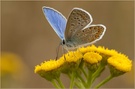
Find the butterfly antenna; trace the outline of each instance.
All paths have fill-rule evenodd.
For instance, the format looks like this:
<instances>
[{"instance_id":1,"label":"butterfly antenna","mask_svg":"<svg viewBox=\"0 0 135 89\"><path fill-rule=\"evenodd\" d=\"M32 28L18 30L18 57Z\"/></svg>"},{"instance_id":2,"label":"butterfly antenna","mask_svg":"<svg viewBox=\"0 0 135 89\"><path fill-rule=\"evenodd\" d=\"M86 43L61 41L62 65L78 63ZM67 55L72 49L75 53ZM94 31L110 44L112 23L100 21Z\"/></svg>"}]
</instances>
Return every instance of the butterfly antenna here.
<instances>
[{"instance_id":1,"label":"butterfly antenna","mask_svg":"<svg viewBox=\"0 0 135 89\"><path fill-rule=\"evenodd\" d=\"M57 48L56 51L56 61L58 59L59 51L61 43L60 43Z\"/></svg>"}]
</instances>

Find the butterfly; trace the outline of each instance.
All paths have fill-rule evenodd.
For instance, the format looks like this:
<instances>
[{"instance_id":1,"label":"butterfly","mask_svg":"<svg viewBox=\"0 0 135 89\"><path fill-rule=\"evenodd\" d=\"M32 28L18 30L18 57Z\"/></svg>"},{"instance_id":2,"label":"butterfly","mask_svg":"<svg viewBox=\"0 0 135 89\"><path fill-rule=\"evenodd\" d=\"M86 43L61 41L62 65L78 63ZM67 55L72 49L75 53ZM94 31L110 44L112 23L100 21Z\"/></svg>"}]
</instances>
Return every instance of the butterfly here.
<instances>
[{"instance_id":1,"label":"butterfly","mask_svg":"<svg viewBox=\"0 0 135 89\"><path fill-rule=\"evenodd\" d=\"M78 8L73 8L70 14L69 15L68 19L67 19L58 11L50 7L43 6L42 9L44 14L46 18L50 24L51 26L60 38L62 41L61 43L64 48L68 50L72 50L83 46L87 46L94 43L102 38L106 30L106 28L105 26L101 24L97 24L93 25L91 24L93 20L91 15L86 11L84 9Z\"/></svg>"}]
</instances>

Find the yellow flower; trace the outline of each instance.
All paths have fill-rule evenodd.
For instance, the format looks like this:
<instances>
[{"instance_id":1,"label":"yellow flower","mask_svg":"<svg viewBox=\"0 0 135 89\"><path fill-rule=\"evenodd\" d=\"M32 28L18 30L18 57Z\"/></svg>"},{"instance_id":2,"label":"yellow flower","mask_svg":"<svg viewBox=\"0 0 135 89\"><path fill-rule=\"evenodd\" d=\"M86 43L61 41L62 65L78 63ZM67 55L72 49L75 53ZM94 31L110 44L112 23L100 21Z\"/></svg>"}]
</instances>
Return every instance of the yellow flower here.
<instances>
[{"instance_id":1,"label":"yellow flower","mask_svg":"<svg viewBox=\"0 0 135 89\"><path fill-rule=\"evenodd\" d=\"M82 47L77 50L79 51L83 54L88 53L86 52L97 51L97 47L93 45L92 46Z\"/></svg>"},{"instance_id":2,"label":"yellow flower","mask_svg":"<svg viewBox=\"0 0 135 89\"><path fill-rule=\"evenodd\" d=\"M82 58L82 54L80 52L76 51L72 51L68 52L67 54L65 54L60 58L57 60L65 60L63 66L59 69L64 73L71 73L71 71L73 71L77 69L80 63Z\"/></svg>"},{"instance_id":3,"label":"yellow flower","mask_svg":"<svg viewBox=\"0 0 135 89\"><path fill-rule=\"evenodd\" d=\"M88 69L90 73L91 71L90 75L93 71L93 74L99 67L101 62L100 61L102 60L102 56L100 55L98 54L100 53L92 52L88 52L84 54L83 58L84 62L84 64Z\"/></svg>"},{"instance_id":4,"label":"yellow flower","mask_svg":"<svg viewBox=\"0 0 135 89\"><path fill-rule=\"evenodd\" d=\"M115 69L121 69L121 71L130 71L131 69L131 61L124 55L123 55L112 49L113 50L108 50L110 49L106 48L99 46L97 47L93 45L92 46L88 46L84 48L85 47L80 48L76 51L70 51L66 54L65 54L57 60L54 60L46 61L42 63L40 64L42 65L37 65L35 68L35 73L36 73L41 70L48 71L54 70L57 69L62 66L65 65L67 66L68 64L71 68L71 65L69 65L69 63L73 63L72 65L76 64L79 65L81 59L83 58L83 60L91 64L94 64L99 62L103 59L108 59L108 63L113 66L117 68ZM126 63L128 64L125 64Z\"/></svg>"},{"instance_id":5,"label":"yellow flower","mask_svg":"<svg viewBox=\"0 0 135 89\"><path fill-rule=\"evenodd\" d=\"M62 56L64 57L65 56L66 63L67 62L76 62L80 59L82 59L82 54L78 51L73 51L75 52L71 51L66 54Z\"/></svg>"},{"instance_id":6,"label":"yellow flower","mask_svg":"<svg viewBox=\"0 0 135 89\"><path fill-rule=\"evenodd\" d=\"M97 53L93 52L88 52L84 54L83 59L84 60L89 63L92 64L98 63L98 62L102 60L102 56Z\"/></svg>"},{"instance_id":7,"label":"yellow flower","mask_svg":"<svg viewBox=\"0 0 135 89\"><path fill-rule=\"evenodd\" d=\"M40 64L42 65L37 65L35 68L35 73L37 73L39 71L43 70L47 72L47 71L51 71L56 69L60 67L64 62L63 60L52 60L52 59L49 61L45 61L42 63Z\"/></svg>"},{"instance_id":8,"label":"yellow flower","mask_svg":"<svg viewBox=\"0 0 135 89\"><path fill-rule=\"evenodd\" d=\"M64 61L63 59L57 60L52 60L52 59L49 61L45 61L39 65L35 66L35 71L33 72L37 73L42 77L49 81L51 81L55 79L59 78L60 74L59 68L63 65Z\"/></svg>"},{"instance_id":9,"label":"yellow flower","mask_svg":"<svg viewBox=\"0 0 135 89\"><path fill-rule=\"evenodd\" d=\"M42 77L52 82L55 80L59 83L60 74L63 73L67 75L68 75L71 80L74 80L74 78L78 78L76 79L84 83L82 84L86 85L85 83L88 83L88 87L90 83L94 82L95 79L101 75L101 74L104 70L107 64L109 64L108 65L110 69L111 77L106 77L108 78L96 87L98 87L102 84L103 84L107 81L108 81L112 78L120 75L125 73L126 72L130 71L132 66L132 61L128 59L128 57L123 54L119 53L116 51L112 49L111 50L107 48L100 46L97 47L93 45L92 46L82 47L80 48L76 51L69 51L68 53L64 54L63 55L63 56L56 60L55 58L55 60L45 61L39 65L38 64L35 68L35 73L37 73ZM84 76L87 78L85 78L87 82L84 81L83 78ZM61 83L60 84L61 86Z\"/></svg>"},{"instance_id":10,"label":"yellow flower","mask_svg":"<svg viewBox=\"0 0 135 89\"><path fill-rule=\"evenodd\" d=\"M112 56L118 54L118 52L112 49L112 50L107 49L109 48L104 49L106 48L100 46L96 47L95 45L91 45L93 46L88 46L84 48L84 47L78 49L78 51L79 51L83 54L87 53L88 52L97 52L106 56Z\"/></svg>"},{"instance_id":11,"label":"yellow flower","mask_svg":"<svg viewBox=\"0 0 135 89\"><path fill-rule=\"evenodd\" d=\"M129 72L131 69L132 65L132 61L128 59L128 57L123 54L118 54L116 55L115 55L109 58L108 58L107 62L108 60L108 64L112 66L116 69L123 72Z\"/></svg>"},{"instance_id":12,"label":"yellow flower","mask_svg":"<svg viewBox=\"0 0 135 89\"><path fill-rule=\"evenodd\" d=\"M103 54L107 56L111 56L119 54L118 53L117 51L113 49L109 50L108 48L104 49L102 49L99 45L99 49L98 52ZM100 49L101 49L101 50L100 51Z\"/></svg>"},{"instance_id":13,"label":"yellow flower","mask_svg":"<svg viewBox=\"0 0 135 89\"><path fill-rule=\"evenodd\" d=\"M11 75L15 76L22 73L23 68L24 70L24 65L22 61L21 62L21 58L17 55L13 53L3 52L1 53L1 57L0 61L1 59L0 68L1 72L1 76L7 75Z\"/></svg>"}]
</instances>

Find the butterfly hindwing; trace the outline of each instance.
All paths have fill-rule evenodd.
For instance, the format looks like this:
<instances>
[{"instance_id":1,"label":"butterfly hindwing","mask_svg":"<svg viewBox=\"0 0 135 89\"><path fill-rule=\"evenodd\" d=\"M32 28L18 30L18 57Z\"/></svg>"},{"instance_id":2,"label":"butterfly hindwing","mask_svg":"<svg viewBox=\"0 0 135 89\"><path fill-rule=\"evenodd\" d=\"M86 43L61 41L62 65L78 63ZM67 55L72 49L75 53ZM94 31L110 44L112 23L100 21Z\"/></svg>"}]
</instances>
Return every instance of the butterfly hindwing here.
<instances>
[{"instance_id":1,"label":"butterfly hindwing","mask_svg":"<svg viewBox=\"0 0 135 89\"><path fill-rule=\"evenodd\" d=\"M78 44L75 46L86 46L96 42L97 41L101 39L104 34L106 30L106 27L105 26L101 24L96 24L98 25L91 25L86 28L82 30L79 30L71 39L73 40L71 41L75 43L73 44Z\"/></svg>"},{"instance_id":2,"label":"butterfly hindwing","mask_svg":"<svg viewBox=\"0 0 135 89\"><path fill-rule=\"evenodd\" d=\"M43 9L43 12L46 18L54 30L61 39L61 40L65 39L64 36L65 29L66 27L66 19L61 13L54 9L49 7L45 7L45 6L41 9Z\"/></svg>"}]
</instances>

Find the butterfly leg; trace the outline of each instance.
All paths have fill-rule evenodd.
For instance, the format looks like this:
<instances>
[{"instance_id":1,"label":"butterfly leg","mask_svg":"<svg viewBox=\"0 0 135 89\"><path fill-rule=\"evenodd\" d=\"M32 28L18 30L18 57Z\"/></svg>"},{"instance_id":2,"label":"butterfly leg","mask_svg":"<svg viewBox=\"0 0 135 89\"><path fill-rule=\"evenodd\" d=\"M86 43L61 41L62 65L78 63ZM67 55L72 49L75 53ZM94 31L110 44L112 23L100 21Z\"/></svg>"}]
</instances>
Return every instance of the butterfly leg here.
<instances>
[{"instance_id":1,"label":"butterfly leg","mask_svg":"<svg viewBox=\"0 0 135 89\"><path fill-rule=\"evenodd\" d=\"M66 61L65 52L66 54L64 47L62 45L62 53L64 54L64 58Z\"/></svg>"},{"instance_id":2,"label":"butterfly leg","mask_svg":"<svg viewBox=\"0 0 135 89\"><path fill-rule=\"evenodd\" d=\"M60 46L62 44L59 44L56 50L56 61L58 58Z\"/></svg>"}]
</instances>

